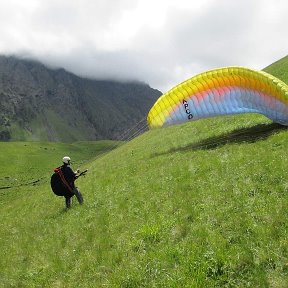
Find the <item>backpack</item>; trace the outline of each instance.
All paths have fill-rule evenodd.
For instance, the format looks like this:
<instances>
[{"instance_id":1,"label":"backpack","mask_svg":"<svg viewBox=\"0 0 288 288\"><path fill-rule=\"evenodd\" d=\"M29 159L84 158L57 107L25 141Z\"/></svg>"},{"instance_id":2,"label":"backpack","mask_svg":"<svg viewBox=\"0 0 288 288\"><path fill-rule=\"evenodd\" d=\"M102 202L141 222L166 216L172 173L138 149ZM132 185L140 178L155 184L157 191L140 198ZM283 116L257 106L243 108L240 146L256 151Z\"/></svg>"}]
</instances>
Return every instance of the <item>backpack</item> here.
<instances>
[{"instance_id":1,"label":"backpack","mask_svg":"<svg viewBox=\"0 0 288 288\"><path fill-rule=\"evenodd\" d=\"M72 196L73 194L72 189L66 180L63 174L62 170L62 166L61 166L54 169L54 173L52 174L50 182L51 188L55 195L60 196Z\"/></svg>"}]
</instances>

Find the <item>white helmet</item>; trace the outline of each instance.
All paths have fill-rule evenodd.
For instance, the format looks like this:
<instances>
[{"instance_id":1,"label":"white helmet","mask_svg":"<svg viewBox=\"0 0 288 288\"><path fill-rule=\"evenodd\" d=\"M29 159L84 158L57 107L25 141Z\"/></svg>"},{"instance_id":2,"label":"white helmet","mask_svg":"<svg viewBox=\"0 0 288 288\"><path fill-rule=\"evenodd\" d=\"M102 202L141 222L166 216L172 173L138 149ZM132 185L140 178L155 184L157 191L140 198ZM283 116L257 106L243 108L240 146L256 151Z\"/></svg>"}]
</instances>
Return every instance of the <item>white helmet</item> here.
<instances>
[{"instance_id":1,"label":"white helmet","mask_svg":"<svg viewBox=\"0 0 288 288\"><path fill-rule=\"evenodd\" d=\"M71 164L70 163L71 160L69 156L65 156L64 158L63 156L63 163L67 164Z\"/></svg>"}]
</instances>

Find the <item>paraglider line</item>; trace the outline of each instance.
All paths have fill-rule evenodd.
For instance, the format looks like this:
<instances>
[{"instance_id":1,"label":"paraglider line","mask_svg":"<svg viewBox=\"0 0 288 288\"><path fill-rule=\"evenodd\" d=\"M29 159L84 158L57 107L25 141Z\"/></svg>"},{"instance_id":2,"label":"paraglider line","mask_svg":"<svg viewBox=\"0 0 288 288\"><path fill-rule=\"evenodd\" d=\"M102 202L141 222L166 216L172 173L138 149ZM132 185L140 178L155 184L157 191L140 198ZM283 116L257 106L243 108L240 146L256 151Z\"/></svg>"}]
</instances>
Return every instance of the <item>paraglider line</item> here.
<instances>
[{"instance_id":1,"label":"paraglider line","mask_svg":"<svg viewBox=\"0 0 288 288\"><path fill-rule=\"evenodd\" d=\"M94 158L94 160L96 160L103 157L110 152L115 149L120 147L129 142L140 135L144 132L148 130L148 126L146 121L146 117L142 119L132 127L123 132L121 136L117 141L118 142L111 144L113 145L107 145L106 149L105 149Z\"/></svg>"}]
</instances>

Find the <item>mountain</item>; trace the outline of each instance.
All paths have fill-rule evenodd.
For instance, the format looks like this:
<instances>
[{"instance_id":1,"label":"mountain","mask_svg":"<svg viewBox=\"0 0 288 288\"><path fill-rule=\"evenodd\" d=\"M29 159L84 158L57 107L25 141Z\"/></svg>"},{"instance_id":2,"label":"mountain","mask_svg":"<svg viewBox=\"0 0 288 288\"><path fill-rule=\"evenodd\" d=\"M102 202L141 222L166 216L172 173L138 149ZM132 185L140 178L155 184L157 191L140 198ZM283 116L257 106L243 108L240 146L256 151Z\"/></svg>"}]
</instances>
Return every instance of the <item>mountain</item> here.
<instances>
[{"instance_id":1,"label":"mountain","mask_svg":"<svg viewBox=\"0 0 288 288\"><path fill-rule=\"evenodd\" d=\"M62 69L51 69L36 61L25 60L14 57L0 56L0 140L41 140L69 142L83 140L119 139L124 132L144 118L155 101L161 94L159 90L153 89L146 84L138 82L128 82L104 81L81 78Z\"/></svg>"},{"instance_id":2,"label":"mountain","mask_svg":"<svg viewBox=\"0 0 288 288\"><path fill-rule=\"evenodd\" d=\"M62 69L51 69L36 61L26 60L13 57L0 56L0 140L5 141L10 140L55 141L70 142L82 140L120 139L125 132L145 118L156 99L160 96L161 92L150 87L146 84L137 82L124 83L124 82L92 80L79 77ZM263 70L288 83L288 55L267 67Z\"/></svg>"}]
</instances>

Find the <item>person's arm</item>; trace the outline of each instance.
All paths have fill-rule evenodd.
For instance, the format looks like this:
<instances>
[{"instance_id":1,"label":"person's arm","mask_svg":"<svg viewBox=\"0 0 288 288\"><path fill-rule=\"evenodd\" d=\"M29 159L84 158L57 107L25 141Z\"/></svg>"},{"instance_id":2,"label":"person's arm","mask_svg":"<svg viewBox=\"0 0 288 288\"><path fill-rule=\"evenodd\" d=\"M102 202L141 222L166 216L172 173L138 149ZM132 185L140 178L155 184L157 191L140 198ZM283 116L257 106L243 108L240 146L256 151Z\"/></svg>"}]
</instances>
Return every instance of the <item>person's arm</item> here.
<instances>
[{"instance_id":1,"label":"person's arm","mask_svg":"<svg viewBox=\"0 0 288 288\"><path fill-rule=\"evenodd\" d=\"M71 182L75 182L73 181L77 178L75 173L74 172L71 167L67 166L66 169L66 175L65 175L67 179L67 181Z\"/></svg>"}]
</instances>

